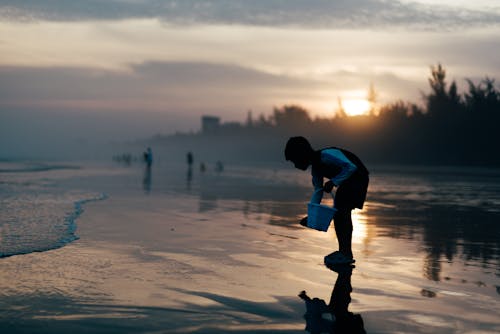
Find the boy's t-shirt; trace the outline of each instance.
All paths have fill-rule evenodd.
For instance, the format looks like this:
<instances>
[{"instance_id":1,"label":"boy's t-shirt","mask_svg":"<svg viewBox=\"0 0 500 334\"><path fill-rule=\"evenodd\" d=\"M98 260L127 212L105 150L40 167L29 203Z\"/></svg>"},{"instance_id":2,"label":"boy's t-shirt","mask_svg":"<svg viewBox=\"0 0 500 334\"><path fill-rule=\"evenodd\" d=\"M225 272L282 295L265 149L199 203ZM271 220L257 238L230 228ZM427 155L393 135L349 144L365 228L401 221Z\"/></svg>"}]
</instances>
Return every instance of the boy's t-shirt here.
<instances>
[{"instance_id":1,"label":"boy's t-shirt","mask_svg":"<svg viewBox=\"0 0 500 334\"><path fill-rule=\"evenodd\" d=\"M339 187L352 175L357 171L362 173L368 175L367 169L355 155L347 151L343 152L343 150L336 148L327 148L317 152L316 161L313 161L311 171L312 177L312 181L314 188L314 192L311 199L311 203L320 203L323 195L323 178L327 178L333 182L335 186ZM351 161L345 154L349 154L355 161Z\"/></svg>"}]
</instances>

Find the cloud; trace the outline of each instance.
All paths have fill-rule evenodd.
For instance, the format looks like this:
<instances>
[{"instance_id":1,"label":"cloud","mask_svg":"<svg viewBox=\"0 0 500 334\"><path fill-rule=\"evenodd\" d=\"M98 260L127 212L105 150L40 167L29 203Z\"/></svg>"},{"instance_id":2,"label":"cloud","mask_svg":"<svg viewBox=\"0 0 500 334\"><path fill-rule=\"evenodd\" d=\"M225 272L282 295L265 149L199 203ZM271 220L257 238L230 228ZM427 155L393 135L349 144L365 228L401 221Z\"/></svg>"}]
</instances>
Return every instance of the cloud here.
<instances>
[{"instance_id":1,"label":"cloud","mask_svg":"<svg viewBox=\"0 0 500 334\"><path fill-rule=\"evenodd\" d=\"M211 110L218 110L229 116L236 110L242 110L246 108L270 106L285 97L296 96L298 92L319 86L319 82L269 74L233 65L179 62L149 62L130 66L131 72L120 72L83 68L55 67L42 68L34 67L0 67L0 108L17 107L28 108L32 106L45 109L138 110L156 110L171 111L194 110L202 111Z\"/></svg>"},{"instance_id":2,"label":"cloud","mask_svg":"<svg viewBox=\"0 0 500 334\"><path fill-rule=\"evenodd\" d=\"M147 62L140 64L131 65L129 72L124 72L83 68L57 67L0 67L0 113L7 110L28 110L78 112L113 112L117 115L128 113L154 112L172 115L174 119L184 119L178 124L183 126L177 129L174 120L167 131L184 130L187 123L196 124L199 116L206 113L212 113L220 116L226 121L243 121L249 108L257 114L271 112L273 106L293 103L302 105L316 115L324 115L332 112L336 108L337 98L346 96L353 91L359 91L373 83L383 102L398 98L415 101L419 96L418 87L427 84L423 76L420 82L410 81L392 73L336 71L329 73L321 79L309 79L267 73L252 69L233 65L189 62Z\"/></svg>"},{"instance_id":3,"label":"cloud","mask_svg":"<svg viewBox=\"0 0 500 334\"><path fill-rule=\"evenodd\" d=\"M235 121L244 122L248 108L254 110L257 116L260 112L270 113L274 104L279 104L281 100L304 94L304 90L319 83L269 74L237 66L205 63L173 62L149 62L129 66L131 71L123 72L87 68L67 67L0 67L0 157L20 156L71 157L84 151L91 157L101 156L109 157L100 143L146 138L158 133L169 134L176 132L198 130L200 126L200 116L207 113L221 116L224 122Z\"/></svg>"},{"instance_id":4,"label":"cloud","mask_svg":"<svg viewBox=\"0 0 500 334\"><path fill-rule=\"evenodd\" d=\"M461 8L457 7L403 2L399 1L367 0L352 1L348 0L260 0L256 1L238 0L193 0L171 1L147 0L113 0L105 1L95 0L77 1L55 0L42 1L34 0L27 1L5 0L0 5L0 18L14 20L41 20L64 21L95 20L116 20L134 18L155 18L169 24L198 24L247 25L277 27L327 28L342 29L371 28L386 28L393 27L427 29L451 29L461 26L495 26L500 24L500 14L499 10Z\"/></svg>"}]
</instances>

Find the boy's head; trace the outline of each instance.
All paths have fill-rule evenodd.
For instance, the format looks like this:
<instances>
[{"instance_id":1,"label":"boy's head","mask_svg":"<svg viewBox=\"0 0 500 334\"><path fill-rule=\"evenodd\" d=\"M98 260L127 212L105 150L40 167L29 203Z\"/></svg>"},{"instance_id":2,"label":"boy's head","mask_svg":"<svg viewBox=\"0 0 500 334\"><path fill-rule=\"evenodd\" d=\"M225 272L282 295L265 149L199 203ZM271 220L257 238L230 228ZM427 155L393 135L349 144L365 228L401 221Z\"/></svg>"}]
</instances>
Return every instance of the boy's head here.
<instances>
[{"instance_id":1,"label":"boy's head","mask_svg":"<svg viewBox=\"0 0 500 334\"><path fill-rule=\"evenodd\" d=\"M285 148L285 157L287 161L291 161L294 163L295 167L302 170L306 170L311 163L311 156L314 151L309 143L306 138L300 136L296 137L291 137L288 141Z\"/></svg>"}]
</instances>

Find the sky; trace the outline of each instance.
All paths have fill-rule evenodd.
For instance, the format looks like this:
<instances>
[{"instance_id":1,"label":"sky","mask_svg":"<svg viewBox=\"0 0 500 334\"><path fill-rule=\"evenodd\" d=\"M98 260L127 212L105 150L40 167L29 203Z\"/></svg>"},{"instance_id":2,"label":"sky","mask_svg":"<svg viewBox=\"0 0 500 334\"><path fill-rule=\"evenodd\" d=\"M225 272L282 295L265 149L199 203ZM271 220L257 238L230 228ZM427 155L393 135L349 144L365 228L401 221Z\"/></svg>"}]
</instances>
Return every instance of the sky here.
<instances>
[{"instance_id":1,"label":"sky","mask_svg":"<svg viewBox=\"0 0 500 334\"><path fill-rule=\"evenodd\" d=\"M440 0L399 1L387 0L229 0L183 1L137 0L86 0L76 1L54 0L0 0L0 159L20 147L27 149L57 143L62 138L74 143L104 140L117 140L199 130L201 116L205 114L220 116L223 121L244 121L250 109L254 117L271 114L274 107L296 103L309 110L313 116L333 116L340 100L347 104L367 98L369 86L373 85L380 105L401 99L419 104L427 91L431 65L441 63L447 71L448 81L456 80L460 90L466 89L466 78L478 81L486 76L500 80L500 0Z\"/></svg>"}]
</instances>

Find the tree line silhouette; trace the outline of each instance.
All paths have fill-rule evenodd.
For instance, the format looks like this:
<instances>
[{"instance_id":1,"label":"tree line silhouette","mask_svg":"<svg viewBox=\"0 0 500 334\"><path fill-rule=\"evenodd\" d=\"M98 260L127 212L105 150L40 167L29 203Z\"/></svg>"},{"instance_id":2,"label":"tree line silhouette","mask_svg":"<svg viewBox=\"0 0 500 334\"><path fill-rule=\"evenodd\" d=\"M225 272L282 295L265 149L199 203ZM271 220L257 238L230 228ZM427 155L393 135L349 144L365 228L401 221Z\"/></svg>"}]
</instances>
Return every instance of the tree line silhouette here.
<instances>
[{"instance_id":1,"label":"tree line silhouette","mask_svg":"<svg viewBox=\"0 0 500 334\"><path fill-rule=\"evenodd\" d=\"M424 106L400 100L381 106L378 110L372 109L369 114L361 116L346 116L341 107L334 117L329 118L321 117L312 118L307 110L298 105L287 105L274 108L272 115L267 117L260 115L255 121L250 115L245 123L222 123L215 132L207 133L176 134L168 137L156 136L153 141L178 149L186 146L208 156L218 154L217 159L226 159L222 155L244 161L271 161L282 160L284 143L291 136L301 135L310 139L314 147L339 146L352 150L371 163L448 165L500 166L500 158L498 146L500 142L500 132L497 127L500 122L500 92L495 86L494 80L486 77L477 84L467 78L468 90L460 95L455 80L449 85L446 80L446 71L442 65L431 66L431 75L429 79L430 93L423 94ZM367 99L372 103L375 98L374 87L370 87Z\"/></svg>"}]
</instances>

